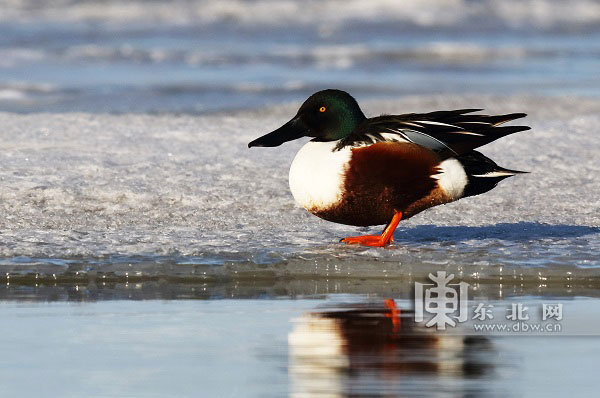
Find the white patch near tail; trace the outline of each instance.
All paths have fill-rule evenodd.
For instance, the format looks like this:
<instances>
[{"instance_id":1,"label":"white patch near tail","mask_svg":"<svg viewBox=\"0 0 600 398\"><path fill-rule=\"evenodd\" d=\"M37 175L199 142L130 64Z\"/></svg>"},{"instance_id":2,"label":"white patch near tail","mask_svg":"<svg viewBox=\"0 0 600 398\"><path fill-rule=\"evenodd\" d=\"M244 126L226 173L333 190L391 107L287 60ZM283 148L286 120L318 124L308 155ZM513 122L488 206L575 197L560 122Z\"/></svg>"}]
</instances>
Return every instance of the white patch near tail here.
<instances>
[{"instance_id":1,"label":"white patch near tail","mask_svg":"<svg viewBox=\"0 0 600 398\"><path fill-rule=\"evenodd\" d=\"M351 147L346 147L333 152L333 150L339 141L327 142L316 142L310 141L299 150L290 167L289 180L290 189L296 202L308 210L315 210L326 209L339 202L343 196L344 175L351 157Z\"/></svg>"},{"instance_id":2,"label":"white patch near tail","mask_svg":"<svg viewBox=\"0 0 600 398\"><path fill-rule=\"evenodd\" d=\"M441 162L438 167L441 171L439 174L432 176L438 180L438 184L444 193L448 195L452 200L456 200L462 197L465 188L468 182L468 177L461 163L457 159L451 158Z\"/></svg>"}]
</instances>

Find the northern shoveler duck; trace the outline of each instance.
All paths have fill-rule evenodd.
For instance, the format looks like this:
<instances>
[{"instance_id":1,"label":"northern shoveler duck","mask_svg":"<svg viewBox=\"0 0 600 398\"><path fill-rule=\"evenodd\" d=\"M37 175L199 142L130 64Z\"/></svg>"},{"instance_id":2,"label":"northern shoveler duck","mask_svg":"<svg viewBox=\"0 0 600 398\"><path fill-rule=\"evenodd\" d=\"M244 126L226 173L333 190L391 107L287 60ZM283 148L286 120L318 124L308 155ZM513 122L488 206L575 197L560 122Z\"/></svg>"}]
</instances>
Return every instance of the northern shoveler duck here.
<instances>
[{"instance_id":1,"label":"northern shoveler duck","mask_svg":"<svg viewBox=\"0 0 600 398\"><path fill-rule=\"evenodd\" d=\"M296 201L311 213L328 221L355 226L387 225L381 235L353 236L344 238L340 242L382 247L393 241L393 233L401 219L406 219L428 208L489 191L503 179L523 172L504 168L474 149L507 135L530 129L526 126L500 126L509 121L524 117L524 112L496 116L472 114L482 109L462 109L418 114L414 113L366 118L355 99L344 91L329 89L315 93L304 102L295 116L280 128L249 143L247 147L273 147L305 136L314 138L300 149L292 163L289 175L290 189Z\"/></svg>"}]
</instances>

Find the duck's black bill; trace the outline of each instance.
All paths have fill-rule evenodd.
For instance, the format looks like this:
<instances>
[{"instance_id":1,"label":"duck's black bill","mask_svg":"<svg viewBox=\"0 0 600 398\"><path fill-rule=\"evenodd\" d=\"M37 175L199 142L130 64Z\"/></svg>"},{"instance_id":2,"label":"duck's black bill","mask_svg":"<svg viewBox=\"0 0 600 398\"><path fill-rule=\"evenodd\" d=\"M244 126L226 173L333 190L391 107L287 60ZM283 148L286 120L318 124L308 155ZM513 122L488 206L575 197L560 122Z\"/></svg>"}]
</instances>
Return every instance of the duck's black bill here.
<instances>
[{"instance_id":1,"label":"duck's black bill","mask_svg":"<svg viewBox=\"0 0 600 398\"><path fill-rule=\"evenodd\" d=\"M248 147L273 147L278 146L286 142L306 136L307 132L307 129L302 122L298 118L294 118L281 127L272 132L254 140L248 144Z\"/></svg>"}]
</instances>

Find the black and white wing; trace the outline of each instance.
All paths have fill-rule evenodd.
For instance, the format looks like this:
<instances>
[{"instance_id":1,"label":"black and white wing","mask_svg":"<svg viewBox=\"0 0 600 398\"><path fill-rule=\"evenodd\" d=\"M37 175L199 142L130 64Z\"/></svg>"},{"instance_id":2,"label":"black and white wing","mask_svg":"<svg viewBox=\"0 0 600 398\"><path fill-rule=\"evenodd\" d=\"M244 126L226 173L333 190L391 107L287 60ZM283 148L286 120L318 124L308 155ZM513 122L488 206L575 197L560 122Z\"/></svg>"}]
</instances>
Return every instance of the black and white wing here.
<instances>
[{"instance_id":1,"label":"black and white wing","mask_svg":"<svg viewBox=\"0 0 600 398\"><path fill-rule=\"evenodd\" d=\"M447 111L439 111L421 114L386 115L368 119L355 130L351 135L340 141L336 148L340 149L346 146L368 145L373 143L387 141L408 141L428 148L437 153L443 159L458 156L507 135L531 129L527 126L500 126L504 123L527 116L523 113L515 113L496 116L471 114L482 109L462 109Z\"/></svg>"}]
</instances>

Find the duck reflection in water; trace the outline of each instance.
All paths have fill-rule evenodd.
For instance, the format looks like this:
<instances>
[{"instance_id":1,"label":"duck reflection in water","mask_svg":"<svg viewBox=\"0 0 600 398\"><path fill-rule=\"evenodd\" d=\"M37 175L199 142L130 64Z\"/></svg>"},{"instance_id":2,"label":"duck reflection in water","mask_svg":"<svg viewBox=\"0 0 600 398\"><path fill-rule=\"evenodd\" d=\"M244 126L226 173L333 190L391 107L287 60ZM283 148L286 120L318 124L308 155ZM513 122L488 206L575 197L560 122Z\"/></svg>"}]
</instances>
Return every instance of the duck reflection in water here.
<instances>
[{"instance_id":1,"label":"duck reflection in water","mask_svg":"<svg viewBox=\"0 0 600 398\"><path fill-rule=\"evenodd\" d=\"M484 337L442 333L414 322L414 311L397 308L393 300L350 305L306 314L296 321L295 327L288 337L290 359L289 372L292 386L290 396L294 398L315 397L465 397L478 397L498 394L487 390L485 380L492 374L496 354L491 341Z\"/></svg>"}]
</instances>

